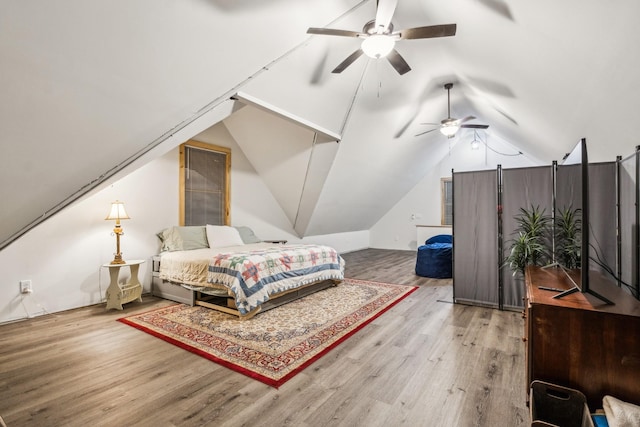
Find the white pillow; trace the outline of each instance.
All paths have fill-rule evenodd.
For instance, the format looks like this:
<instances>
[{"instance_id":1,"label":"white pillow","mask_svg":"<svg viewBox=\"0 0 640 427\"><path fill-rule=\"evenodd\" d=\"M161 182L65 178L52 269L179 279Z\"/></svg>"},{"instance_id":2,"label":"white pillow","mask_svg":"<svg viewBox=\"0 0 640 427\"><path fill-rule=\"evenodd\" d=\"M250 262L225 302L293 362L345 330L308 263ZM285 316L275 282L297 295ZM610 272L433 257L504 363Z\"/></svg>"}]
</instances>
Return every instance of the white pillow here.
<instances>
[{"instance_id":1,"label":"white pillow","mask_svg":"<svg viewBox=\"0 0 640 427\"><path fill-rule=\"evenodd\" d=\"M603 399L603 407L609 427L632 427L640 425L640 406L634 405L634 404L622 401L609 395L605 395Z\"/></svg>"},{"instance_id":2,"label":"white pillow","mask_svg":"<svg viewBox=\"0 0 640 427\"><path fill-rule=\"evenodd\" d=\"M245 245L237 229L230 226L219 226L206 224L206 233L209 246L212 248L230 246Z\"/></svg>"}]
</instances>

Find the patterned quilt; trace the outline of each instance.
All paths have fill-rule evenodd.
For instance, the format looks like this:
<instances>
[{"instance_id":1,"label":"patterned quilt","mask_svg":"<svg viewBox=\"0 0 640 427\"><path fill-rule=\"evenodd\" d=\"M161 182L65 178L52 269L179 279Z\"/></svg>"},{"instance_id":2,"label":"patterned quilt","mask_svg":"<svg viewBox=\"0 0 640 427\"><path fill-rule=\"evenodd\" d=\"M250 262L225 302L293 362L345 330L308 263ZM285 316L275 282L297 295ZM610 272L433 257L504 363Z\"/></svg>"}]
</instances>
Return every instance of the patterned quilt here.
<instances>
[{"instance_id":1,"label":"patterned quilt","mask_svg":"<svg viewBox=\"0 0 640 427\"><path fill-rule=\"evenodd\" d=\"M207 283L220 284L231 289L235 295L236 305L239 312L244 315L269 300L271 296L318 281L333 279L342 280L344 276L344 261L332 247L318 245L287 245L272 248L242 252L228 252L215 255L208 268Z\"/></svg>"}]
</instances>

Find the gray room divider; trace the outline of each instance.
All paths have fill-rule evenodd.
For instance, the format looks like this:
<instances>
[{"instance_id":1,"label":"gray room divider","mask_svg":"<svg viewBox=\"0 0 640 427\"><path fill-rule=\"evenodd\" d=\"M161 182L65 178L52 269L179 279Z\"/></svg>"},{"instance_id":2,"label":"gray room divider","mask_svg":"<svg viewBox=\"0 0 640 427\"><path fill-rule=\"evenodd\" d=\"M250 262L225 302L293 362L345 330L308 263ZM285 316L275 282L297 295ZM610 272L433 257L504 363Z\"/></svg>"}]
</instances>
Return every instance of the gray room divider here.
<instances>
[{"instance_id":1,"label":"gray room divider","mask_svg":"<svg viewBox=\"0 0 640 427\"><path fill-rule=\"evenodd\" d=\"M550 166L512 169L484 171L453 173L453 235L454 243L453 288L454 302L475 304L497 308L517 309L523 307L524 285L522 278L515 277L508 266L501 266L509 253L510 240L514 238L517 225L516 217L522 208L537 207L552 218L561 210L582 208L582 169L580 165L558 165L554 163ZM639 237L640 195L639 189L640 155L640 150L631 157L615 162L589 164L589 223L582 226L589 228L590 256L590 269L597 270L619 284L618 278L630 285L624 287L637 296L640 292L638 252Z\"/></svg>"},{"instance_id":2,"label":"gray room divider","mask_svg":"<svg viewBox=\"0 0 640 427\"><path fill-rule=\"evenodd\" d=\"M498 260L497 237L498 233L496 209L497 205L497 171L490 171L453 173L454 205L453 227L454 241L454 290L454 302L479 304L494 307L498 306Z\"/></svg>"},{"instance_id":3,"label":"gray room divider","mask_svg":"<svg viewBox=\"0 0 640 427\"><path fill-rule=\"evenodd\" d=\"M571 208L574 209L580 209L582 200L581 190L582 188L582 171L580 163L570 165L558 165L556 170L555 205L555 209L560 211Z\"/></svg>"},{"instance_id":4,"label":"gray room divider","mask_svg":"<svg viewBox=\"0 0 640 427\"><path fill-rule=\"evenodd\" d=\"M589 251L590 258L589 269L598 271L607 275L607 268L611 270L615 276L619 275L617 264L617 213L616 209L617 199L617 191L616 162L589 163L589 224L581 224L588 227L591 247ZM581 208L581 188L582 184L581 165L562 165L557 167L557 179L555 204L557 212L570 208Z\"/></svg>"},{"instance_id":5,"label":"gray room divider","mask_svg":"<svg viewBox=\"0 0 640 427\"><path fill-rule=\"evenodd\" d=\"M551 216L553 209L553 167L549 166L528 168L508 169L503 169L502 214L505 258L508 254L510 245L509 240L513 239L517 224L515 218L520 212L520 207L529 209L533 206L543 210L547 216ZM508 266L504 266L501 271L504 293L504 308L514 308L523 306L524 288L523 278L519 275L515 276Z\"/></svg>"},{"instance_id":6,"label":"gray room divider","mask_svg":"<svg viewBox=\"0 0 640 427\"><path fill-rule=\"evenodd\" d=\"M638 234L638 212L637 208L638 198L638 158L639 154L636 150L634 154L618 162L619 184L619 191L620 195L619 208L620 261L619 263L620 271L619 276L621 281L627 284L634 289L638 289L638 242L637 238Z\"/></svg>"},{"instance_id":7,"label":"gray room divider","mask_svg":"<svg viewBox=\"0 0 640 427\"><path fill-rule=\"evenodd\" d=\"M620 273L617 267L617 213L615 208L617 201L616 180L617 182L616 171L617 167L615 161L605 163L595 163L589 164L589 210L590 256L591 260L589 268L607 275L606 270L610 269L617 277ZM605 269L601 264L607 265Z\"/></svg>"}]
</instances>

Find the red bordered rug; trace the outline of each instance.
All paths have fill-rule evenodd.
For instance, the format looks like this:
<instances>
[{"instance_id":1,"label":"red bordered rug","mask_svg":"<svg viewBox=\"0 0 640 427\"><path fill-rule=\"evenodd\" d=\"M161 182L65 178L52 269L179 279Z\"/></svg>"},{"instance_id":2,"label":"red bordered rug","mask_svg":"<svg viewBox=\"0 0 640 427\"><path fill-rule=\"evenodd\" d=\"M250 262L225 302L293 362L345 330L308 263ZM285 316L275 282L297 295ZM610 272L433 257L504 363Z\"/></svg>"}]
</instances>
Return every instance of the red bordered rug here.
<instances>
[{"instance_id":1,"label":"red bordered rug","mask_svg":"<svg viewBox=\"0 0 640 427\"><path fill-rule=\"evenodd\" d=\"M345 279L340 285L323 290L258 315L248 320L239 320L237 317L199 306L175 305L124 318L118 320L271 386L279 387L298 373L414 291L418 287L350 279Z\"/></svg>"}]
</instances>

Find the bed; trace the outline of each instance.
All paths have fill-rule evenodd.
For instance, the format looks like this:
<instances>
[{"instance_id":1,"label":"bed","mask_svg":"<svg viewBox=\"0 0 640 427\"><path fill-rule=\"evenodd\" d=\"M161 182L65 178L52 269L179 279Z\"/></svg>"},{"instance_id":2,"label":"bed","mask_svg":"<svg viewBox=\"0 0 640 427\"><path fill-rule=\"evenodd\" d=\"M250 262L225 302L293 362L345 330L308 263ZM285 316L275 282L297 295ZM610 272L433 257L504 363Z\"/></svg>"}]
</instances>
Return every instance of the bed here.
<instances>
[{"instance_id":1,"label":"bed","mask_svg":"<svg viewBox=\"0 0 640 427\"><path fill-rule=\"evenodd\" d=\"M237 227L217 226L205 226L206 243L199 238L202 233L201 227L173 227L169 233L163 230L163 250L160 255L154 258L152 295L191 305L199 305L232 314L246 320L260 312L337 284L344 279L344 261L333 248L324 245L294 244L290 245L259 241L250 230L240 230L236 236ZM182 241L178 245L168 240ZM176 233L184 235L175 240Z\"/></svg>"}]
</instances>

